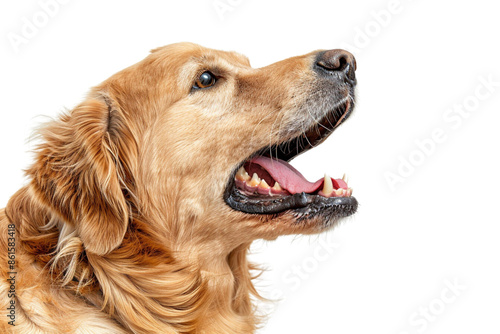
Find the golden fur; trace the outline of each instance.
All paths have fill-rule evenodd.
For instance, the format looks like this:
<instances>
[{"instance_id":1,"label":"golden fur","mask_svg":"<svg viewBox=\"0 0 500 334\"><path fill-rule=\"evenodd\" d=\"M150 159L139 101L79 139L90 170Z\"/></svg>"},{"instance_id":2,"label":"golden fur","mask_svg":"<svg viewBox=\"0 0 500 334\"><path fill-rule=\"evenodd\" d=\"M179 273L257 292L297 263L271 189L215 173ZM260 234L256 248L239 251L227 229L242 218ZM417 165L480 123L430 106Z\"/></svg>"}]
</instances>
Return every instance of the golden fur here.
<instances>
[{"instance_id":1,"label":"golden fur","mask_svg":"<svg viewBox=\"0 0 500 334\"><path fill-rule=\"evenodd\" d=\"M294 215L251 215L233 210L224 203L222 193L235 165L261 147L295 136L299 132L292 125L306 122L295 106L307 98L315 79L310 69L315 53L288 59L260 69L251 68L247 59L236 53L211 50L193 44L181 43L153 50L144 60L116 74L92 90L81 104L41 129L41 140L34 163L27 171L30 182L13 196L5 209L0 210L0 261L1 265L0 304L2 311L0 331L6 333L253 333L258 323L251 297L258 296L252 283L253 268L246 256L251 242L257 238L273 239L282 234L313 233L321 230L314 220L303 224L293 224ZM15 224L16 260L16 326L7 325L8 290L7 257L9 224ZM223 88L190 93L194 78L207 68L215 68L224 75Z\"/></svg>"}]
</instances>

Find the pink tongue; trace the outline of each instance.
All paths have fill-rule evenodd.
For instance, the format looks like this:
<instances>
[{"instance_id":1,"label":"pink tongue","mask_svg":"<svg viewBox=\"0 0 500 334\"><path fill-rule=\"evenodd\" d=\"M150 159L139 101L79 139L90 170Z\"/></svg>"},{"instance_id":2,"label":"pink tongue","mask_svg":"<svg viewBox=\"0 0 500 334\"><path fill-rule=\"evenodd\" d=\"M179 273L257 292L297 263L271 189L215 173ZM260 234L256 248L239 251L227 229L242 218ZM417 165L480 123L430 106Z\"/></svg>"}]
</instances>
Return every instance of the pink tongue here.
<instances>
[{"instance_id":1,"label":"pink tongue","mask_svg":"<svg viewBox=\"0 0 500 334\"><path fill-rule=\"evenodd\" d=\"M272 159L262 156L258 156L249 162L259 165L267 171L271 175L273 179L279 183L281 187L285 189L292 194L303 192L308 193L312 193L323 187L322 186L325 179L322 178L313 183L309 182L301 173L288 163L282 160L276 159ZM347 189L347 184L341 179L332 179L334 189L340 188Z\"/></svg>"}]
</instances>

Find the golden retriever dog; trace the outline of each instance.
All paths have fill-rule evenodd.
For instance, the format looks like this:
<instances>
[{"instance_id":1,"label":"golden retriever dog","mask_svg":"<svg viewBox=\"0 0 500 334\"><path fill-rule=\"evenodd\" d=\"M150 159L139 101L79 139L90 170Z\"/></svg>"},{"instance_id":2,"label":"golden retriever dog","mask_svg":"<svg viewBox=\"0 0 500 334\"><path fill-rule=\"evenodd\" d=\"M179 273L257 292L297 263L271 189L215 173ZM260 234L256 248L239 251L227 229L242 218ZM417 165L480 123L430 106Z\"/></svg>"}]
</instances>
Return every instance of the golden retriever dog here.
<instances>
[{"instance_id":1,"label":"golden retriever dog","mask_svg":"<svg viewBox=\"0 0 500 334\"><path fill-rule=\"evenodd\" d=\"M358 205L345 181L327 176L312 183L288 163L294 157L319 144L350 115L354 105L356 59L344 50L323 50L284 60L262 68L252 69L247 58L235 52L222 52L187 43L180 43L153 50L144 60L114 75L93 89L82 103L42 128L34 163L27 169L28 183L15 194L0 212L1 314L0 331L7 333L253 333L260 323L253 300L259 296L252 283L257 269L246 260L251 242L257 239L273 240L281 235L318 233L334 226L341 218L355 213Z\"/></svg>"}]
</instances>

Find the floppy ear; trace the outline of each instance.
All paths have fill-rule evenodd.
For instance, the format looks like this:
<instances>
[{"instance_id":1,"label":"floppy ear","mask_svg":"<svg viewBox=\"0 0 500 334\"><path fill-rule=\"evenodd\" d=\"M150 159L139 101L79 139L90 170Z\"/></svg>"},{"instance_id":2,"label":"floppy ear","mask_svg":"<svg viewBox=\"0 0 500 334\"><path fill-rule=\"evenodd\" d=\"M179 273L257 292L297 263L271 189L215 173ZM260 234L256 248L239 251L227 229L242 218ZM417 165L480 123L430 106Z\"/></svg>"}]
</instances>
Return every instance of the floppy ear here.
<instances>
[{"instance_id":1,"label":"floppy ear","mask_svg":"<svg viewBox=\"0 0 500 334\"><path fill-rule=\"evenodd\" d=\"M122 144L120 137L126 130L122 115L109 98L101 96L96 96L87 100L68 113L61 116L59 120L50 123L42 129L41 134L43 142L38 148L35 164L27 171L32 178L31 186L37 196L57 214L68 223L74 226L84 245L86 251L101 255L109 253L121 244L128 225L129 217L129 206L125 198L123 183L125 177L119 155L123 150L118 146Z\"/></svg>"}]
</instances>

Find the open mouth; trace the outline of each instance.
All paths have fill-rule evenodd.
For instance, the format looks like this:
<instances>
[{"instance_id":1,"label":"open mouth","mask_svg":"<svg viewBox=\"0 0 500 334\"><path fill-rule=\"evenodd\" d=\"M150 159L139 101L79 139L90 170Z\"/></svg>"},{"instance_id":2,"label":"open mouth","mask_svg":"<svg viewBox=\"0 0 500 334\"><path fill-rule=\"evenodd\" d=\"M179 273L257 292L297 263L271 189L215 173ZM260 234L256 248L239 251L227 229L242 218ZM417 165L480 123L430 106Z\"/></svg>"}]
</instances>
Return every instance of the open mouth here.
<instances>
[{"instance_id":1,"label":"open mouth","mask_svg":"<svg viewBox=\"0 0 500 334\"><path fill-rule=\"evenodd\" d=\"M344 178L332 178L326 175L315 182L310 182L296 169L288 163L292 159L323 142L337 127L347 119L352 111L352 103L348 97L346 101L326 114L319 122L301 134L285 142L264 147L239 164L235 169L228 182L224 196L226 203L232 208L239 211L252 214L277 214L290 210L307 215L324 214L335 216L347 216L353 214L357 208L357 201L352 195L352 191Z\"/></svg>"}]
</instances>

